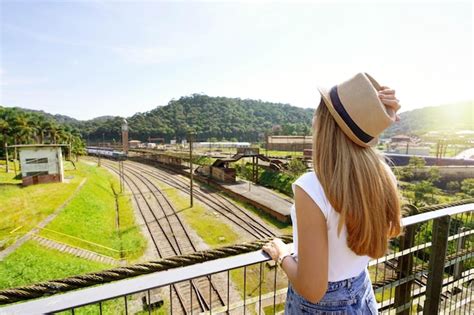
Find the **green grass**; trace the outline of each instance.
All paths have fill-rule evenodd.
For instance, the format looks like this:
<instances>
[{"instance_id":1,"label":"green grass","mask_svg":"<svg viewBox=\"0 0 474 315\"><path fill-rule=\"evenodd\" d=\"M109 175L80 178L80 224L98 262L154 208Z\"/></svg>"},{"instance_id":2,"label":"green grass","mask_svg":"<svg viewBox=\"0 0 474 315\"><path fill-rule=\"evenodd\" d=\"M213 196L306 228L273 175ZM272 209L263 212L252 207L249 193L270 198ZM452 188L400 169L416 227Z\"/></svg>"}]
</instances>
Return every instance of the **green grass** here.
<instances>
[{"instance_id":1,"label":"green grass","mask_svg":"<svg viewBox=\"0 0 474 315\"><path fill-rule=\"evenodd\" d=\"M144 251L146 244L144 239L135 223L133 211L129 196L121 195L118 199L120 232L117 228L117 215L115 197L113 189L118 190L119 184L117 179L105 169L81 163L77 163L78 170L86 176L88 180L78 194L46 228L40 232L42 236L78 247L94 251L115 258L122 258L120 253L123 249L124 258L131 260L139 257Z\"/></svg>"},{"instance_id":2,"label":"green grass","mask_svg":"<svg viewBox=\"0 0 474 315\"><path fill-rule=\"evenodd\" d=\"M266 151L263 147L263 150L261 147L260 152L260 153L266 155L274 157L285 157L292 156L290 157L302 156L304 152L300 151L288 151L270 150Z\"/></svg>"},{"instance_id":3,"label":"green grass","mask_svg":"<svg viewBox=\"0 0 474 315\"><path fill-rule=\"evenodd\" d=\"M21 177L19 172L17 169L17 175L19 176L15 176L14 167L14 166L13 162L9 162L9 171L10 172L6 173L6 161L4 160L0 160L0 185L5 184L21 184Z\"/></svg>"},{"instance_id":4,"label":"green grass","mask_svg":"<svg viewBox=\"0 0 474 315\"><path fill-rule=\"evenodd\" d=\"M274 314L274 306L272 305L270 306L264 307L264 314L266 315L270 315ZM279 303L281 304L276 304L275 313L277 313L283 311L284 311L285 307L285 303Z\"/></svg>"},{"instance_id":5,"label":"green grass","mask_svg":"<svg viewBox=\"0 0 474 315\"><path fill-rule=\"evenodd\" d=\"M0 289L13 287L35 283L42 281L61 278L74 275L106 269L112 267L106 264L90 261L57 251L45 248L33 241L28 241L7 257L2 261L0 261Z\"/></svg>"},{"instance_id":6,"label":"green grass","mask_svg":"<svg viewBox=\"0 0 474 315\"><path fill-rule=\"evenodd\" d=\"M23 187L18 185L0 185L0 198L2 201L0 204L0 234L0 250L10 245L17 239L28 232L65 202L74 192L84 177L82 172L75 170L65 171L65 176L72 177L67 183L56 183L33 185L27 187ZM13 176L13 173L9 173Z\"/></svg>"},{"instance_id":7,"label":"green grass","mask_svg":"<svg viewBox=\"0 0 474 315\"><path fill-rule=\"evenodd\" d=\"M246 271L245 293L246 299L258 296L260 292L260 264L247 266ZM262 268L262 274L261 295L274 291L274 287L275 267L270 268L267 263L263 263ZM229 271L232 281L238 290L242 298L244 298L244 268L240 268ZM283 270L278 269L277 274L276 290L286 288L288 284L288 280Z\"/></svg>"},{"instance_id":8,"label":"green grass","mask_svg":"<svg viewBox=\"0 0 474 315\"><path fill-rule=\"evenodd\" d=\"M186 222L198 235L208 245L213 248L234 244L240 242L240 236L230 227L219 219L217 215L205 208L199 201L195 200L192 208L189 207L189 197L176 189L173 188L158 181L154 181L175 207L176 211L180 212L180 215Z\"/></svg>"}]
</instances>

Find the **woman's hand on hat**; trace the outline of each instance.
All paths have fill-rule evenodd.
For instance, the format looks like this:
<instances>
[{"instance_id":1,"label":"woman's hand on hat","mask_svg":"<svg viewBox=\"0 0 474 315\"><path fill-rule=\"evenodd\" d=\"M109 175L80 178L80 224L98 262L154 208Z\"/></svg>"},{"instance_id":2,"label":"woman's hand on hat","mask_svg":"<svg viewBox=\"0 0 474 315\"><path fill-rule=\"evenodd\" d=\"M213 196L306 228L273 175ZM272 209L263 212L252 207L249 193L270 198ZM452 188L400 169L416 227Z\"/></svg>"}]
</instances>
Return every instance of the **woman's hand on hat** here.
<instances>
[{"instance_id":1,"label":"woman's hand on hat","mask_svg":"<svg viewBox=\"0 0 474 315\"><path fill-rule=\"evenodd\" d=\"M281 239L277 238L276 238L271 241L265 244L262 249L275 261L277 261L279 257L280 257L286 254L290 254L291 253L291 249L289 245L285 244Z\"/></svg>"},{"instance_id":2,"label":"woman's hand on hat","mask_svg":"<svg viewBox=\"0 0 474 315\"><path fill-rule=\"evenodd\" d=\"M400 108L399 100L396 98L395 94L395 90L385 86L381 86L381 90L378 91L378 95L382 103L386 106L393 110L395 114L395 120L399 122L400 118L396 113Z\"/></svg>"}]
</instances>

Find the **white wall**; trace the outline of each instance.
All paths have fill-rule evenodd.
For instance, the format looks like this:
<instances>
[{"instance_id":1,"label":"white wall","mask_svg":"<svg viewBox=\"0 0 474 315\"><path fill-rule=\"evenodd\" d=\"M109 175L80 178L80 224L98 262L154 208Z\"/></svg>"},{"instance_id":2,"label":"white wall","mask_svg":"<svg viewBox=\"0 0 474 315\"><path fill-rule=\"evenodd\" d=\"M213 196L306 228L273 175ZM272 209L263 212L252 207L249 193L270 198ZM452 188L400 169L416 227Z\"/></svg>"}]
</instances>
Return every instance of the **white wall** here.
<instances>
[{"instance_id":1,"label":"white wall","mask_svg":"<svg viewBox=\"0 0 474 315\"><path fill-rule=\"evenodd\" d=\"M21 167L22 176L26 178L27 173L36 172L46 172L49 174L60 174L61 180L63 182L64 176L61 147L26 147L24 148L19 148L20 161ZM27 159L43 159L47 157L47 163L27 163Z\"/></svg>"}]
</instances>

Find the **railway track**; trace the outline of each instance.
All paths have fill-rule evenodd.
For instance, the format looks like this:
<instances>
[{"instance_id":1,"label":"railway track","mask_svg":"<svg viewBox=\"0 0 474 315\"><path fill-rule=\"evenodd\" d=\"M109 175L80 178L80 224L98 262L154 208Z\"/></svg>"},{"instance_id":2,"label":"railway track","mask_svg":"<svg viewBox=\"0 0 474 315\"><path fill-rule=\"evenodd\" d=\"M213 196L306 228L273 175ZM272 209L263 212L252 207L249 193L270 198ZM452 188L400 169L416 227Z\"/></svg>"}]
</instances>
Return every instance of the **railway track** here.
<instances>
[{"instance_id":1,"label":"railway track","mask_svg":"<svg viewBox=\"0 0 474 315\"><path fill-rule=\"evenodd\" d=\"M191 253L196 251L196 247L178 214L170 202L157 186L150 180L135 170L126 169L124 173L124 178L125 182L132 192L132 195L152 240L155 250L160 258ZM205 312L225 305L224 301L215 283L208 277L202 277L189 281L172 285L170 288L170 303L173 313L182 314ZM116 163L109 161L103 161L102 164L111 171L119 174Z\"/></svg>"},{"instance_id":2,"label":"railway track","mask_svg":"<svg viewBox=\"0 0 474 315\"><path fill-rule=\"evenodd\" d=\"M259 218L249 213L249 211L237 205L227 198L217 193L210 192L198 185L194 188L194 197L211 209L224 217L237 227L243 230L255 239L258 239L275 236L277 234L265 223ZM181 191L186 194L189 194L189 180L175 174L171 174L167 171L140 164L136 162L126 162L124 167L127 169L135 169L172 187Z\"/></svg>"}]
</instances>

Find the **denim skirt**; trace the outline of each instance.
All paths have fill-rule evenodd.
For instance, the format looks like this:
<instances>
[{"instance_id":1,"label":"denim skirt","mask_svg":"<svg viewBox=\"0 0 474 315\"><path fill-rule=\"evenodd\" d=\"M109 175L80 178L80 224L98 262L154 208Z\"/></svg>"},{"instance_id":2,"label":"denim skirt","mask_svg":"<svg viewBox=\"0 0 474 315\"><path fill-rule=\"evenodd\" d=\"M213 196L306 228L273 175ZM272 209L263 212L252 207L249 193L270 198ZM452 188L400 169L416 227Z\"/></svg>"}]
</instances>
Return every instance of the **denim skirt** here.
<instances>
[{"instance_id":1,"label":"denim skirt","mask_svg":"<svg viewBox=\"0 0 474 315\"><path fill-rule=\"evenodd\" d=\"M328 283L328 288L322 299L317 303L311 303L297 293L290 284L288 288L287 298L285 306L285 315L307 314L328 315L350 315L354 314L361 315L374 315L378 314L376 301L370 280L367 270L364 271L355 277L340 281Z\"/></svg>"}]
</instances>

